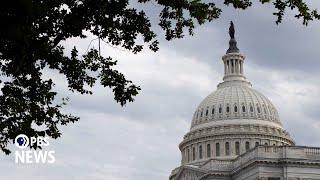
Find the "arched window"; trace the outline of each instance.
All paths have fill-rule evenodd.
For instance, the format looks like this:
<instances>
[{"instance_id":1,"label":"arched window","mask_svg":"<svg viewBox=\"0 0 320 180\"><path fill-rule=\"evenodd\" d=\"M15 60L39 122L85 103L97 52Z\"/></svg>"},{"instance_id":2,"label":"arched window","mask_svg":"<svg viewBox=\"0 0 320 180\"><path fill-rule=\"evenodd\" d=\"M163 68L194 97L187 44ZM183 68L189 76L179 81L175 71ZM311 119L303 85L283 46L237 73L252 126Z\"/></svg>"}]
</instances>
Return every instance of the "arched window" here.
<instances>
[{"instance_id":1,"label":"arched window","mask_svg":"<svg viewBox=\"0 0 320 180\"><path fill-rule=\"evenodd\" d=\"M191 150L187 149L187 162L191 161L190 160L190 151Z\"/></svg>"},{"instance_id":2,"label":"arched window","mask_svg":"<svg viewBox=\"0 0 320 180\"><path fill-rule=\"evenodd\" d=\"M263 145L268 146L268 143L267 142Z\"/></svg>"},{"instance_id":3,"label":"arched window","mask_svg":"<svg viewBox=\"0 0 320 180\"><path fill-rule=\"evenodd\" d=\"M206 116L208 116L208 108L206 111Z\"/></svg>"},{"instance_id":4,"label":"arched window","mask_svg":"<svg viewBox=\"0 0 320 180\"><path fill-rule=\"evenodd\" d=\"M215 112L214 106L212 109L212 114L216 113Z\"/></svg>"},{"instance_id":5,"label":"arched window","mask_svg":"<svg viewBox=\"0 0 320 180\"><path fill-rule=\"evenodd\" d=\"M211 156L211 145L209 144L207 144L207 157L210 158Z\"/></svg>"},{"instance_id":6,"label":"arched window","mask_svg":"<svg viewBox=\"0 0 320 180\"><path fill-rule=\"evenodd\" d=\"M200 118L201 117L203 116L203 110L201 110Z\"/></svg>"},{"instance_id":7,"label":"arched window","mask_svg":"<svg viewBox=\"0 0 320 180\"><path fill-rule=\"evenodd\" d=\"M227 112L229 113L230 110L229 106L227 106L226 111Z\"/></svg>"},{"instance_id":8,"label":"arched window","mask_svg":"<svg viewBox=\"0 0 320 180\"><path fill-rule=\"evenodd\" d=\"M240 155L240 144L237 140L237 142L235 142L235 149L236 155Z\"/></svg>"},{"instance_id":9,"label":"arched window","mask_svg":"<svg viewBox=\"0 0 320 180\"><path fill-rule=\"evenodd\" d=\"M220 144L218 143L216 143L216 156L220 156Z\"/></svg>"},{"instance_id":10,"label":"arched window","mask_svg":"<svg viewBox=\"0 0 320 180\"><path fill-rule=\"evenodd\" d=\"M234 106L234 112L237 112L238 110L237 106Z\"/></svg>"},{"instance_id":11,"label":"arched window","mask_svg":"<svg viewBox=\"0 0 320 180\"><path fill-rule=\"evenodd\" d=\"M196 157L194 156L196 155L195 152L195 147L193 147L193 153L192 151L193 155L193 158L192 156L193 160L194 161Z\"/></svg>"},{"instance_id":12,"label":"arched window","mask_svg":"<svg viewBox=\"0 0 320 180\"><path fill-rule=\"evenodd\" d=\"M203 156L202 155L202 145L200 145L199 148L199 157L201 160Z\"/></svg>"},{"instance_id":13,"label":"arched window","mask_svg":"<svg viewBox=\"0 0 320 180\"><path fill-rule=\"evenodd\" d=\"M257 112L260 113L260 107L257 107Z\"/></svg>"},{"instance_id":14,"label":"arched window","mask_svg":"<svg viewBox=\"0 0 320 180\"><path fill-rule=\"evenodd\" d=\"M247 152L250 148L250 143L247 141L246 140L245 147L245 148Z\"/></svg>"},{"instance_id":15,"label":"arched window","mask_svg":"<svg viewBox=\"0 0 320 180\"><path fill-rule=\"evenodd\" d=\"M219 109L219 113L222 113L222 107L220 105Z\"/></svg>"},{"instance_id":16,"label":"arched window","mask_svg":"<svg viewBox=\"0 0 320 180\"><path fill-rule=\"evenodd\" d=\"M198 119L199 115L199 111L197 111L197 114L196 116Z\"/></svg>"},{"instance_id":17,"label":"arched window","mask_svg":"<svg viewBox=\"0 0 320 180\"><path fill-rule=\"evenodd\" d=\"M250 112L253 112L253 108L254 107L250 106Z\"/></svg>"},{"instance_id":18,"label":"arched window","mask_svg":"<svg viewBox=\"0 0 320 180\"><path fill-rule=\"evenodd\" d=\"M227 156L230 155L230 147L229 142L226 142L225 145L225 153Z\"/></svg>"},{"instance_id":19,"label":"arched window","mask_svg":"<svg viewBox=\"0 0 320 180\"><path fill-rule=\"evenodd\" d=\"M255 142L255 146L259 146L259 142Z\"/></svg>"},{"instance_id":20,"label":"arched window","mask_svg":"<svg viewBox=\"0 0 320 180\"><path fill-rule=\"evenodd\" d=\"M246 112L246 109L244 105L242 107L242 112Z\"/></svg>"}]
</instances>

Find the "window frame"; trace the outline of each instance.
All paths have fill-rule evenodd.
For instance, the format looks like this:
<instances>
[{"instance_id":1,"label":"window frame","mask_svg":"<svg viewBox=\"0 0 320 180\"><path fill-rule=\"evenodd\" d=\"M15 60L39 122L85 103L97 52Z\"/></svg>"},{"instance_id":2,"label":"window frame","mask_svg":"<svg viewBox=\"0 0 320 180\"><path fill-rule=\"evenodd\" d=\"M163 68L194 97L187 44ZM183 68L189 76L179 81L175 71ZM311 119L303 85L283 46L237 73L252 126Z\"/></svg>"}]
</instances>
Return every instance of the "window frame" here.
<instances>
[{"instance_id":1,"label":"window frame","mask_svg":"<svg viewBox=\"0 0 320 180\"><path fill-rule=\"evenodd\" d=\"M196 158L195 146L194 148L193 146L192 151L193 149L192 156L193 156L192 159L194 162Z\"/></svg>"},{"instance_id":2,"label":"window frame","mask_svg":"<svg viewBox=\"0 0 320 180\"><path fill-rule=\"evenodd\" d=\"M251 142L247 141L245 143L245 148L246 152L250 150L250 143Z\"/></svg>"},{"instance_id":3,"label":"window frame","mask_svg":"<svg viewBox=\"0 0 320 180\"><path fill-rule=\"evenodd\" d=\"M220 148L220 143L216 143L216 157L219 157L221 155Z\"/></svg>"},{"instance_id":4,"label":"window frame","mask_svg":"<svg viewBox=\"0 0 320 180\"><path fill-rule=\"evenodd\" d=\"M211 156L211 144L207 144L207 158L210 158Z\"/></svg>"},{"instance_id":5,"label":"window frame","mask_svg":"<svg viewBox=\"0 0 320 180\"><path fill-rule=\"evenodd\" d=\"M240 155L240 143L241 142L237 141L235 143L235 151L236 155Z\"/></svg>"},{"instance_id":6,"label":"window frame","mask_svg":"<svg viewBox=\"0 0 320 180\"><path fill-rule=\"evenodd\" d=\"M203 152L202 146L203 145L199 145L199 159L202 159L203 157L203 153L202 150Z\"/></svg>"},{"instance_id":7,"label":"window frame","mask_svg":"<svg viewBox=\"0 0 320 180\"><path fill-rule=\"evenodd\" d=\"M225 142L225 154L226 156L230 156L230 143L229 142Z\"/></svg>"}]
</instances>

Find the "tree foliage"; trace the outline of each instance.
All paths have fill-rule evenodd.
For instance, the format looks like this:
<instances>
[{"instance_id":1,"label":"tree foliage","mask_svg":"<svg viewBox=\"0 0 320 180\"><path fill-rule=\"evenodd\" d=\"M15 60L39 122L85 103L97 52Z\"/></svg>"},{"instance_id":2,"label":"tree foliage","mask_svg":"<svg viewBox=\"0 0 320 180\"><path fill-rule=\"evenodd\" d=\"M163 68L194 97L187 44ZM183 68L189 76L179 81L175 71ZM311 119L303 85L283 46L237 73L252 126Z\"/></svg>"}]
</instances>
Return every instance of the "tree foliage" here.
<instances>
[{"instance_id":1,"label":"tree foliage","mask_svg":"<svg viewBox=\"0 0 320 180\"><path fill-rule=\"evenodd\" d=\"M64 53L64 48L61 44L67 39L75 37L86 38L85 32L89 32L100 39L114 46L121 47L137 54L146 46L153 51L158 51L158 42L156 38L156 33L152 30L149 18L143 10L138 10L130 5L131 1L125 0L14 0L3 2L0 8L0 20L2 24L0 32L0 60L1 80L0 109L0 146L2 151L9 155L8 145L17 135L22 133L28 136L47 136L55 139L61 136L58 126L76 122L79 118L70 114L61 113L61 107L67 103L67 99L62 99L59 104L55 98L58 93L53 90L54 82L50 79L43 77L44 68L53 69L66 77L70 91L85 94L92 94L91 88L98 81L103 86L112 89L115 101L123 105L134 100L140 88L125 78L123 74L113 69L117 62L111 57L102 57L97 49L92 49L85 54L79 54L75 46L71 52ZM196 25L200 25L218 18L222 10L212 1L188 0L137 0L141 5L149 3L155 4L161 8L161 13L156 15L160 17L159 25L164 31L167 40L182 38L187 30L187 34L193 35L193 31ZM320 18L318 11L309 9L306 3L301 0L259 0L264 4L272 3L275 9L276 23L281 23L286 9L297 10L296 18L302 18L305 25L310 21ZM224 4L228 6L232 5L236 9L246 9L252 5L252 0L225 0ZM34 128L34 124L47 127L44 131ZM138 43L140 36L144 43ZM33 149L41 148L34 144Z\"/></svg>"}]
</instances>

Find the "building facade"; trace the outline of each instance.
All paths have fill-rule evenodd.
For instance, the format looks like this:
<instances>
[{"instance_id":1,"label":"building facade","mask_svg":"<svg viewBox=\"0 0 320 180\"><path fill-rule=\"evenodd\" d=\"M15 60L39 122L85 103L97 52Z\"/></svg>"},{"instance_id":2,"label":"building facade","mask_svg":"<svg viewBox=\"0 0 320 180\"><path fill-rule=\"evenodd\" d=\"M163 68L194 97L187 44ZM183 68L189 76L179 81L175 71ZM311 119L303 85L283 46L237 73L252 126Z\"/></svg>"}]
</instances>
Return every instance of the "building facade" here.
<instances>
[{"instance_id":1,"label":"building facade","mask_svg":"<svg viewBox=\"0 0 320 180\"><path fill-rule=\"evenodd\" d=\"M173 170L169 178L171 180L254 180L258 179L265 180L309 180L320 179L320 148L314 147L296 146L294 141L283 127L279 118L277 110L269 99L259 92L253 89L251 84L245 76L244 71L245 56L239 52L234 35L234 29L232 21L229 30L230 37L229 48L226 53L222 58L224 66L224 73L223 82L218 84L217 90L207 96L200 104L197 108L193 116L190 130L184 137L179 146L181 153L181 166Z\"/></svg>"}]
</instances>

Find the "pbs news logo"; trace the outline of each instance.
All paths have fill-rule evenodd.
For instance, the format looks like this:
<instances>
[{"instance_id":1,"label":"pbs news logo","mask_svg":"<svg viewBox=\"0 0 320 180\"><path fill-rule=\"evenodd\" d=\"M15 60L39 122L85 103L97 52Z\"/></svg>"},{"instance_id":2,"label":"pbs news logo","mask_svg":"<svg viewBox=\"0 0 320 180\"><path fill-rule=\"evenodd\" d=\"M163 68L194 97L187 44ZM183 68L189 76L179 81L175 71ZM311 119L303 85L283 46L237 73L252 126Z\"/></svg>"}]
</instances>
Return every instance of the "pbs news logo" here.
<instances>
[{"instance_id":1,"label":"pbs news logo","mask_svg":"<svg viewBox=\"0 0 320 180\"><path fill-rule=\"evenodd\" d=\"M35 144L37 144L37 146L45 147L50 145L48 139L48 137L30 137L30 138L23 134L21 134L16 137L14 142L15 142L16 147L20 149L15 151L15 163L29 163L27 164L36 163L54 163L55 161L55 151L37 150L38 151L32 150L27 150L26 148Z\"/></svg>"}]
</instances>

